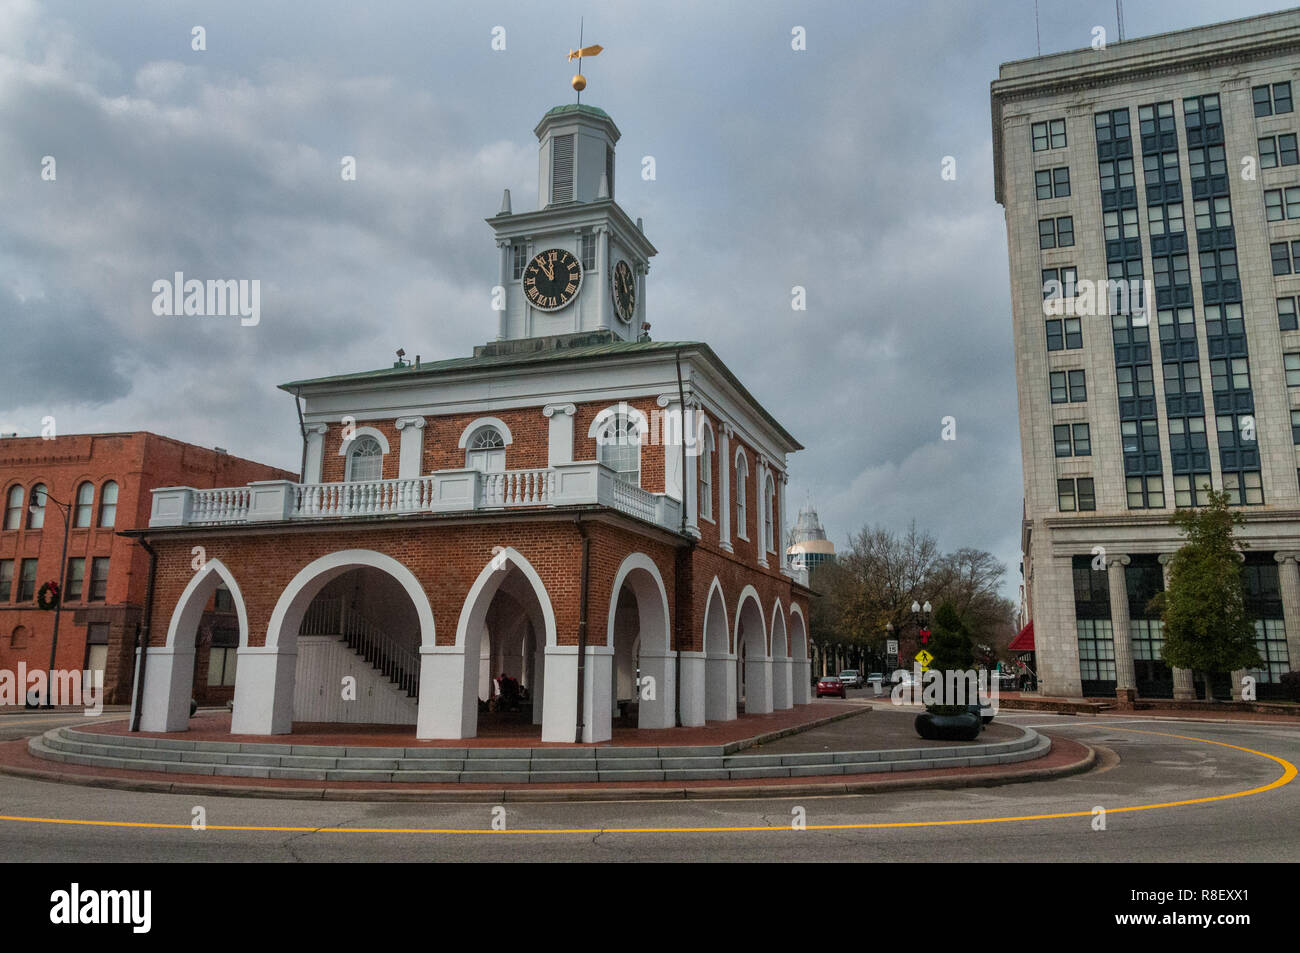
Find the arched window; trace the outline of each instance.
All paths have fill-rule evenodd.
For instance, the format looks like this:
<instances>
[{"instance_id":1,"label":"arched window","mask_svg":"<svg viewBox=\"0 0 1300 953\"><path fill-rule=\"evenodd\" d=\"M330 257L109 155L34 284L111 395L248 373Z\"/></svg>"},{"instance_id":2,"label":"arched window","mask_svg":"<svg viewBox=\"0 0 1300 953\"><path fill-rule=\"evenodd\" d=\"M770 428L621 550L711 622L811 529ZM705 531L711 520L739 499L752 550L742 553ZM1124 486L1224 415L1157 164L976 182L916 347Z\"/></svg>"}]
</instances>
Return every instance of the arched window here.
<instances>
[{"instance_id":1,"label":"arched window","mask_svg":"<svg viewBox=\"0 0 1300 953\"><path fill-rule=\"evenodd\" d=\"M22 485L14 485L8 493L4 524L3 529L8 530L18 530L22 524L22 519L24 492Z\"/></svg>"},{"instance_id":2,"label":"arched window","mask_svg":"<svg viewBox=\"0 0 1300 953\"><path fill-rule=\"evenodd\" d=\"M113 481L107 481L101 489L98 525L103 528L112 528L115 524L116 508L118 500L118 484Z\"/></svg>"},{"instance_id":3,"label":"arched window","mask_svg":"<svg viewBox=\"0 0 1300 953\"><path fill-rule=\"evenodd\" d=\"M33 530L43 528L47 496L46 485L37 483L32 489L31 498L32 502L28 509L27 528Z\"/></svg>"},{"instance_id":4,"label":"arched window","mask_svg":"<svg viewBox=\"0 0 1300 953\"><path fill-rule=\"evenodd\" d=\"M700 516L709 519L713 519L712 493L713 439L711 430L704 428L702 434L700 454L697 462L698 476L698 507Z\"/></svg>"},{"instance_id":5,"label":"arched window","mask_svg":"<svg viewBox=\"0 0 1300 953\"><path fill-rule=\"evenodd\" d=\"M12 630L10 638L10 648L25 648L27 644L27 631L26 627L19 625Z\"/></svg>"},{"instance_id":6,"label":"arched window","mask_svg":"<svg viewBox=\"0 0 1300 953\"><path fill-rule=\"evenodd\" d=\"M640 486L640 451L641 447L640 428L627 414L616 414L609 415L597 436L598 461L614 470L619 480Z\"/></svg>"},{"instance_id":7,"label":"arched window","mask_svg":"<svg viewBox=\"0 0 1300 953\"><path fill-rule=\"evenodd\" d=\"M485 425L475 429L466 444L466 468L477 469L487 472L503 472L505 468L505 440L497 427Z\"/></svg>"},{"instance_id":8,"label":"arched window","mask_svg":"<svg viewBox=\"0 0 1300 953\"><path fill-rule=\"evenodd\" d=\"M764 479L763 509L764 527L763 533L764 537L764 545L767 551L774 552L775 548L775 541L773 527L774 496L772 479L770 475Z\"/></svg>"},{"instance_id":9,"label":"arched window","mask_svg":"<svg viewBox=\"0 0 1300 953\"><path fill-rule=\"evenodd\" d=\"M737 534L739 538L748 540L747 525L747 488L748 468L747 459L742 449L737 455L736 462L736 480Z\"/></svg>"},{"instance_id":10,"label":"arched window","mask_svg":"<svg viewBox=\"0 0 1300 953\"><path fill-rule=\"evenodd\" d=\"M93 505L94 489L93 484L89 482L82 482L77 489L74 522L74 526L78 528L85 528L91 525Z\"/></svg>"},{"instance_id":11,"label":"arched window","mask_svg":"<svg viewBox=\"0 0 1300 953\"><path fill-rule=\"evenodd\" d=\"M358 482L379 480L382 476L383 448L375 437L367 434L356 437L347 458L347 471L346 480L350 482Z\"/></svg>"}]
</instances>

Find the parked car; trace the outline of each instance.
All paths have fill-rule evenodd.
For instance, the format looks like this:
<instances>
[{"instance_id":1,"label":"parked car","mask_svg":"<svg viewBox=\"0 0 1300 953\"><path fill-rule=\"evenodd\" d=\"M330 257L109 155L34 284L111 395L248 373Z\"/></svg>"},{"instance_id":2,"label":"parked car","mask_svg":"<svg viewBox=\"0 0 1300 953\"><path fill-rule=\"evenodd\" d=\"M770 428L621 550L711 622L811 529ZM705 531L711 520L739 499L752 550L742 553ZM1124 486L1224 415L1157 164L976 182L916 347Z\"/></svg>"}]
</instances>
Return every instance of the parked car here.
<instances>
[{"instance_id":1,"label":"parked car","mask_svg":"<svg viewBox=\"0 0 1300 953\"><path fill-rule=\"evenodd\" d=\"M883 672L872 672L867 675L866 682L874 687L879 688L884 686L889 682Z\"/></svg>"},{"instance_id":2,"label":"parked car","mask_svg":"<svg viewBox=\"0 0 1300 953\"><path fill-rule=\"evenodd\" d=\"M819 698L830 695L837 696L843 699L846 698L846 689L844 684L838 676L824 676L818 680L816 687L816 696Z\"/></svg>"},{"instance_id":3,"label":"parked car","mask_svg":"<svg viewBox=\"0 0 1300 953\"><path fill-rule=\"evenodd\" d=\"M848 687L859 688L863 687L863 680L861 674L858 670L848 669L840 671L839 676L840 680Z\"/></svg>"}]
</instances>

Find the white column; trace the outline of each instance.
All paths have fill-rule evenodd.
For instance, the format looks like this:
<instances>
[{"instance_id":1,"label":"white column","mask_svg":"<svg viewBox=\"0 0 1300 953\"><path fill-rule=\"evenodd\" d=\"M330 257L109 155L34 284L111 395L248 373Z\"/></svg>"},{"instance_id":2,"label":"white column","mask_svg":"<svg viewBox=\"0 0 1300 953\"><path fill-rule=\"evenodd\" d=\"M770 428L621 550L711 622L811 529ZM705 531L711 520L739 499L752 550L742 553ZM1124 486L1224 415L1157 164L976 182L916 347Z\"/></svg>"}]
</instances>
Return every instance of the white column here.
<instances>
[{"instance_id":1,"label":"white column","mask_svg":"<svg viewBox=\"0 0 1300 953\"><path fill-rule=\"evenodd\" d=\"M148 646L146 673L141 710L140 730L147 732L175 732L188 730L189 711L192 692L195 656L194 645L184 646ZM139 653L137 649L137 669Z\"/></svg>"},{"instance_id":2,"label":"white column","mask_svg":"<svg viewBox=\"0 0 1300 953\"><path fill-rule=\"evenodd\" d=\"M1124 566L1131 562L1129 555L1107 554L1106 559L1113 633L1113 638L1117 684L1116 688L1117 694L1129 690L1135 690L1135 671L1132 655L1129 608Z\"/></svg>"},{"instance_id":3,"label":"white column","mask_svg":"<svg viewBox=\"0 0 1300 953\"><path fill-rule=\"evenodd\" d=\"M733 464L730 451L730 436L733 429L727 424L719 422L718 429L719 434L717 451L718 455L717 477L720 482L719 489L720 514L718 514L719 538L720 547L727 552L734 552L730 538L731 526L731 486L733 475Z\"/></svg>"},{"instance_id":4,"label":"white column","mask_svg":"<svg viewBox=\"0 0 1300 953\"><path fill-rule=\"evenodd\" d=\"M508 305L510 297L508 290L512 274L511 269L512 264L510 260L511 252L511 243L503 240L497 242L500 253L499 276L499 284L504 293L500 311L498 313L498 328L496 340L503 340L507 337Z\"/></svg>"},{"instance_id":5,"label":"white column","mask_svg":"<svg viewBox=\"0 0 1300 953\"><path fill-rule=\"evenodd\" d=\"M746 656L745 661L745 714L765 714L773 711L773 688L772 684L773 662L771 656Z\"/></svg>"},{"instance_id":6,"label":"white column","mask_svg":"<svg viewBox=\"0 0 1300 953\"><path fill-rule=\"evenodd\" d=\"M737 658L733 653L725 656L708 656L706 660L706 718L710 721L722 721L735 720L737 716L737 704L738 688L736 676Z\"/></svg>"},{"instance_id":7,"label":"white column","mask_svg":"<svg viewBox=\"0 0 1300 953\"><path fill-rule=\"evenodd\" d=\"M1192 670L1180 668L1171 666L1173 681L1173 696L1175 700L1195 700L1195 689ZM1173 557L1173 553L1163 553L1158 556L1158 560L1162 567L1164 589L1168 591L1170 572L1170 561Z\"/></svg>"},{"instance_id":8,"label":"white column","mask_svg":"<svg viewBox=\"0 0 1300 953\"><path fill-rule=\"evenodd\" d=\"M573 462L574 438L574 416L577 410L573 403L547 404L543 409L543 415L549 419L548 446L548 467Z\"/></svg>"},{"instance_id":9,"label":"white column","mask_svg":"<svg viewBox=\"0 0 1300 953\"><path fill-rule=\"evenodd\" d=\"M547 742L574 742L576 729L577 699L577 646L546 646L545 693L543 700L542 741ZM583 742L591 743L609 740L612 734L612 700L611 695L613 650L606 646L588 646L584 674L584 717Z\"/></svg>"},{"instance_id":10,"label":"white column","mask_svg":"<svg viewBox=\"0 0 1300 953\"><path fill-rule=\"evenodd\" d=\"M307 425L306 432L306 451L302 481L306 484L315 484L321 482L324 451L324 436L329 428L324 424Z\"/></svg>"},{"instance_id":11,"label":"white column","mask_svg":"<svg viewBox=\"0 0 1300 953\"><path fill-rule=\"evenodd\" d=\"M415 478L422 474L422 454L423 432L427 420L422 416L396 418L395 425L400 434L399 455L399 479Z\"/></svg>"},{"instance_id":12,"label":"white column","mask_svg":"<svg viewBox=\"0 0 1300 953\"><path fill-rule=\"evenodd\" d=\"M467 672L467 660L463 646L420 646L421 672L417 717L417 739L455 739L473 737L476 733L480 658L469 660L471 670Z\"/></svg>"},{"instance_id":13,"label":"white column","mask_svg":"<svg viewBox=\"0 0 1300 953\"><path fill-rule=\"evenodd\" d=\"M636 295L634 339L639 339L642 327L645 322L647 314L645 296L646 283L645 276L649 269L649 265L639 265L635 267L636 277Z\"/></svg>"},{"instance_id":14,"label":"white column","mask_svg":"<svg viewBox=\"0 0 1300 953\"><path fill-rule=\"evenodd\" d=\"M1292 552L1275 552L1275 559L1279 564L1279 578L1288 651L1288 666L1290 671L1300 670L1300 566L1297 562L1300 557L1300 553Z\"/></svg>"},{"instance_id":15,"label":"white column","mask_svg":"<svg viewBox=\"0 0 1300 953\"><path fill-rule=\"evenodd\" d=\"M772 665L772 698L773 708L777 710L793 708L793 685L792 681L796 667L790 657L774 657Z\"/></svg>"},{"instance_id":16,"label":"white column","mask_svg":"<svg viewBox=\"0 0 1300 953\"><path fill-rule=\"evenodd\" d=\"M706 657L703 652L683 651L680 656L681 692L680 696L681 718L682 726L703 726L706 720Z\"/></svg>"},{"instance_id":17,"label":"white column","mask_svg":"<svg viewBox=\"0 0 1300 953\"><path fill-rule=\"evenodd\" d=\"M644 729L660 729L676 727L676 662L674 653L648 655L643 652L640 656L640 670L642 678L651 677L652 682L638 687L639 708L638 727ZM653 698L645 697L651 684L653 688ZM683 696L683 709L686 700Z\"/></svg>"},{"instance_id":18,"label":"white column","mask_svg":"<svg viewBox=\"0 0 1300 953\"><path fill-rule=\"evenodd\" d=\"M678 500L683 500L681 457L680 432L675 433L671 422L675 413L674 406L680 402L676 393L664 393L655 400L660 409L659 441L664 448L664 479L665 493Z\"/></svg>"},{"instance_id":19,"label":"white column","mask_svg":"<svg viewBox=\"0 0 1300 953\"><path fill-rule=\"evenodd\" d=\"M293 698L297 661L297 651L286 651L277 646L247 646L238 648L234 707L231 726L231 734L286 734L291 732L293 713Z\"/></svg>"},{"instance_id":20,"label":"white column","mask_svg":"<svg viewBox=\"0 0 1300 953\"><path fill-rule=\"evenodd\" d=\"M777 566L784 569L785 563L786 540L784 534L784 525L786 517L786 494L787 474L783 471L775 472L776 482L776 497L777 511L774 517L773 525L776 543Z\"/></svg>"}]
</instances>

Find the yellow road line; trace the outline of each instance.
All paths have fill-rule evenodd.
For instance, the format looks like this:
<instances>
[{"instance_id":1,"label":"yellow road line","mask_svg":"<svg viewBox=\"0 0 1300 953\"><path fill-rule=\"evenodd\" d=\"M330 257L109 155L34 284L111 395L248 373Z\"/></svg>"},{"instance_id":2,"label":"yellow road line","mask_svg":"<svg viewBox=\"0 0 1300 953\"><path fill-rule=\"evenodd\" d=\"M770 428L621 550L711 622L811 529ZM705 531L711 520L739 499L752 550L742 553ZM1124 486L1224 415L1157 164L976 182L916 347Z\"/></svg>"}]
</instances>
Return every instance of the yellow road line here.
<instances>
[{"instance_id":1,"label":"yellow road line","mask_svg":"<svg viewBox=\"0 0 1300 953\"><path fill-rule=\"evenodd\" d=\"M207 825L206 830L287 833L394 834L528 834L537 835L568 834L573 835L762 832L794 832L791 825L765 826L631 828L513 829L506 830L439 828L367 828ZM1117 730L1215 745L1266 758L1283 767L1283 773L1269 784L1238 792L1177 801L1113 808L1107 808L1107 813L1137 812L1228 800L1262 793L1282 787L1292 782L1297 774L1296 766L1281 757L1241 746L1195 737L1124 728L1113 728ZM1092 810L1084 811L988 818L823 825L808 824L805 830L855 830L951 826L1048 820L1092 816ZM192 830L191 824L47 818L0 815L0 821L98 827L168 829Z\"/></svg>"}]
</instances>

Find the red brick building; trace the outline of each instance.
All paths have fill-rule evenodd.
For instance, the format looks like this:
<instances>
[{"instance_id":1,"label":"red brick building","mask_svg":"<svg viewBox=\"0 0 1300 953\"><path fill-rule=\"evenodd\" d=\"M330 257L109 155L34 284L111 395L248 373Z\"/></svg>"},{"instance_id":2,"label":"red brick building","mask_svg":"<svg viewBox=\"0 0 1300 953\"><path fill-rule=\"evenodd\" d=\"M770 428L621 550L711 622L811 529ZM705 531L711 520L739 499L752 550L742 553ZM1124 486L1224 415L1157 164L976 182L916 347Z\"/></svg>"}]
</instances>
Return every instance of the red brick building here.
<instances>
[{"instance_id":1,"label":"red brick building","mask_svg":"<svg viewBox=\"0 0 1300 953\"><path fill-rule=\"evenodd\" d=\"M538 125L541 194L537 211L513 213L508 191L499 214L489 220L498 245L497 338L468 357L426 363L400 359L390 368L283 384L302 404L304 480L200 491L183 487L157 491L146 540L157 554L141 728L172 731L186 729L196 627L215 588L229 589L239 629L233 733L287 733L294 721L412 724L419 738L472 738L480 721L514 708L511 680L522 686L521 706L546 741L607 740L616 717L645 729L692 725L809 702L806 576L784 567L786 457L801 447L705 343L649 341L644 289L654 247L613 198L615 125L603 111L586 105L553 108Z\"/></svg>"},{"instance_id":2,"label":"red brick building","mask_svg":"<svg viewBox=\"0 0 1300 953\"><path fill-rule=\"evenodd\" d=\"M16 672L21 661L29 670L49 670L56 612L35 607L37 592L47 582L58 582L65 535L64 504L67 508L67 548L55 670L103 669L106 704L126 703L130 699L135 636L144 600L148 560L141 546L117 532L147 526L155 487L181 485L204 488L240 481L278 479L294 476L286 471L146 432L0 438L0 500L5 508L0 523L0 669ZM207 652L196 675L199 698L205 697ZM222 628L220 614L205 619L204 632Z\"/></svg>"}]
</instances>

